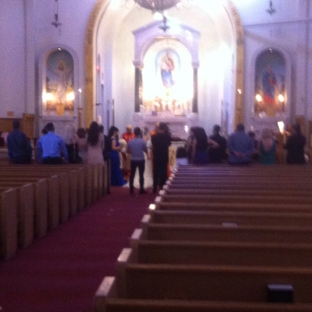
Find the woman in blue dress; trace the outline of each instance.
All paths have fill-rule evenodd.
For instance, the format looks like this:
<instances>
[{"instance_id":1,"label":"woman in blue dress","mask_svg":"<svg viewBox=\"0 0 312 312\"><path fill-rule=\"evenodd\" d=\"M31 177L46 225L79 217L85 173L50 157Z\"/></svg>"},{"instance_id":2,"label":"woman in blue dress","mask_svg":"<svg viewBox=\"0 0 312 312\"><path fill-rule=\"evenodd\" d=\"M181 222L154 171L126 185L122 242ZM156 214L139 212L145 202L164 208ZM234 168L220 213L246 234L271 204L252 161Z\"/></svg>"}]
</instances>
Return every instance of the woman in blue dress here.
<instances>
[{"instance_id":1,"label":"woman in blue dress","mask_svg":"<svg viewBox=\"0 0 312 312\"><path fill-rule=\"evenodd\" d=\"M114 186L122 186L127 183L126 182L123 178L122 172L120 166L120 161L119 152L121 148L118 140L118 136L119 130L117 127L113 126L109 129L109 131L108 135L111 141L111 149L109 153L110 164L111 172L111 185Z\"/></svg>"}]
</instances>

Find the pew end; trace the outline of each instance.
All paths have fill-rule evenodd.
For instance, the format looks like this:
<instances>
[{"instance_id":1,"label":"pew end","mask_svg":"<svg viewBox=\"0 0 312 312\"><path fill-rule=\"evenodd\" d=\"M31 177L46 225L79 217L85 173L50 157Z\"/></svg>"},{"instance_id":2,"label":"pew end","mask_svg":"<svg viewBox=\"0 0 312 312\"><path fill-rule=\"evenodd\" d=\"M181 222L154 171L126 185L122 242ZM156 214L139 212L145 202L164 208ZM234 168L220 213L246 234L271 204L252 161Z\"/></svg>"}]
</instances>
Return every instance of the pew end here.
<instances>
[{"instance_id":1,"label":"pew end","mask_svg":"<svg viewBox=\"0 0 312 312\"><path fill-rule=\"evenodd\" d=\"M16 188L12 188L2 192L0 195L0 258L4 260L8 260L14 256L17 250L18 244L18 192Z\"/></svg>"},{"instance_id":2,"label":"pew end","mask_svg":"<svg viewBox=\"0 0 312 312\"><path fill-rule=\"evenodd\" d=\"M111 297L117 297L116 286L116 278L114 277L105 277L101 283L95 294L93 301L93 312L105 312L107 311L105 307L107 299Z\"/></svg>"}]
</instances>

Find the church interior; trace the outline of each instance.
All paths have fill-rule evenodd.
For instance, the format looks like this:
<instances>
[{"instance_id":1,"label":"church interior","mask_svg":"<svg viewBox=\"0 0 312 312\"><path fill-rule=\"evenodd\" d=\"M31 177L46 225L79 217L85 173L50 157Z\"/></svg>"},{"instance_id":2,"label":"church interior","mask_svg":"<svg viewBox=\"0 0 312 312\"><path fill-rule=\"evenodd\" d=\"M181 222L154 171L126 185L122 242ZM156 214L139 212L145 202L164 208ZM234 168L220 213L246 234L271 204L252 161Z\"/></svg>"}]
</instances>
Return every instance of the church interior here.
<instances>
[{"instance_id":1,"label":"church interior","mask_svg":"<svg viewBox=\"0 0 312 312\"><path fill-rule=\"evenodd\" d=\"M311 290L311 207L312 111L312 69L312 4L309 0L35 0L0 1L0 82L0 277L0 312L67 311L123 312L192 311L222 312L312 311ZM53 122L56 134L63 136L67 123L87 129L93 120L104 126L105 134L112 125L123 132L127 125L153 130L157 122L168 124L176 148L188 139L190 127L202 127L210 136L214 125L220 125L222 135L227 138L234 132L238 124L244 124L246 132L251 131L259 138L264 129L270 128L277 140L276 162L280 165L272 167L186 166L175 169L175 149L170 152L171 176L159 194L130 197L125 188L111 187L112 194L108 194L109 176L107 166L71 166L39 169L7 165L6 137L12 130L12 120L19 120L23 131L35 146L46 124ZM306 139L305 152L308 164L304 166L286 166L283 148L286 125L299 124ZM55 283L50 290L39 275L40 270ZM74 251L66 262L65 249L79 248L80 243L83 252ZM70 227L81 234L71 246ZM66 267L63 284L54 281L59 273ZM81 286L88 277L88 264L93 275L85 288ZM127 203L134 211L133 215L127 211ZM111 251L97 251L110 245ZM69 240L63 240L62 231L68 235ZM26 285L29 280L31 285L27 293ZM75 286L79 298L75 302ZM107 235L102 241L97 235ZM30 267L33 262L39 270Z\"/></svg>"}]
</instances>

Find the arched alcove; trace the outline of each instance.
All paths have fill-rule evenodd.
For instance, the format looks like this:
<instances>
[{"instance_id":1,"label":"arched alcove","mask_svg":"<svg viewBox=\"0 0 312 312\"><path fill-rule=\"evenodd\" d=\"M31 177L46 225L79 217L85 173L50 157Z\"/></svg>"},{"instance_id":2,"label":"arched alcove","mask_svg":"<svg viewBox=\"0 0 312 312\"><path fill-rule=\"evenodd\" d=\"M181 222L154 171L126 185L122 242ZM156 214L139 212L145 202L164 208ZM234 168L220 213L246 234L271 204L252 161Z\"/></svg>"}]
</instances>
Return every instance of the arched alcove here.
<instances>
[{"instance_id":1,"label":"arched alcove","mask_svg":"<svg viewBox=\"0 0 312 312\"><path fill-rule=\"evenodd\" d=\"M255 115L259 116L264 115L268 117L274 117L279 114L281 115L285 114L287 105L286 88L286 64L284 58L280 52L276 50L271 49L261 53L256 59L255 68L255 104L254 109Z\"/></svg>"},{"instance_id":2,"label":"arched alcove","mask_svg":"<svg viewBox=\"0 0 312 312\"><path fill-rule=\"evenodd\" d=\"M278 47L271 46L262 48L255 53L253 60L253 65L251 75L254 79L254 83L251 103L247 110L250 117L250 125L259 134L263 128L267 127L277 132L279 131L278 122L289 123L292 109L291 98L291 64L290 59L286 52Z\"/></svg>"},{"instance_id":3,"label":"arched alcove","mask_svg":"<svg viewBox=\"0 0 312 312\"><path fill-rule=\"evenodd\" d=\"M57 133L61 134L65 128L65 123L69 121L74 122L78 127L78 109L81 104L80 94L76 88L78 77L77 55L69 48L64 46L55 46L49 48L42 52L39 61L39 98L38 105L36 112L39 122L38 134L40 134L41 129L49 122L53 122Z\"/></svg>"},{"instance_id":4,"label":"arched alcove","mask_svg":"<svg viewBox=\"0 0 312 312\"><path fill-rule=\"evenodd\" d=\"M203 35L199 42L198 64L200 62L198 73L198 96L199 123L204 125L221 122L221 110L228 109L223 115L230 115L229 132L233 125L239 121L243 121L243 94L244 34L240 19L235 7L230 0L224 0L217 3L205 3L185 10L169 9L168 22L172 19L180 21L180 23L199 30ZM147 27L152 21L152 16L149 10L133 8L124 8L114 11L106 0L99 0L95 6L89 21L86 42L86 104L85 108L86 126L95 116L95 104L99 98L96 93L97 85L96 63L97 55L100 54L102 61L101 68L105 93L103 97L103 111L107 120L106 126L113 122L119 127L130 122L134 113L135 91L135 84L139 82L134 74L132 62L136 60L134 53L134 40L131 32L141 27ZM220 55L220 51L227 51L224 55L228 58L225 62ZM183 40L187 42L188 39L185 35ZM134 65L139 69L140 63ZM219 66L219 71L213 70ZM146 45L145 50L150 48Z\"/></svg>"}]
</instances>

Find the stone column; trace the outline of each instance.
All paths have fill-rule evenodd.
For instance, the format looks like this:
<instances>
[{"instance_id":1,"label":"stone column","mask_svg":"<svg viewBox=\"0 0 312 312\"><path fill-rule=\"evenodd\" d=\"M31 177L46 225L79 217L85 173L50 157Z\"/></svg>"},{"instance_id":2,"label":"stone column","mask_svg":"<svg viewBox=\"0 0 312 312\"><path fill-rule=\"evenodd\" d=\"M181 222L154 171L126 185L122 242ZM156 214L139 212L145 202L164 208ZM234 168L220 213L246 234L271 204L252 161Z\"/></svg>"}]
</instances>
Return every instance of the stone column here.
<instances>
[{"instance_id":1,"label":"stone column","mask_svg":"<svg viewBox=\"0 0 312 312\"><path fill-rule=\"evenodd\" d=\"M134 62L135 70L135 91L134 108L134 112L136 113L140 112L140 108L142 104L143 106L142 91L142 65L143 64Z\"/></svg>"},{"instance_id":2,"label":"stone column","mask_svg":"<svg viewBox=\"0 0 312 312\"><path fill-rule=\"evenodd\" d=\"M198 62L194 62L192 63L193 69L193 94L192 109L192 113L198 113L198 70L199 64Z\"/></svg>"}]
</instances>

